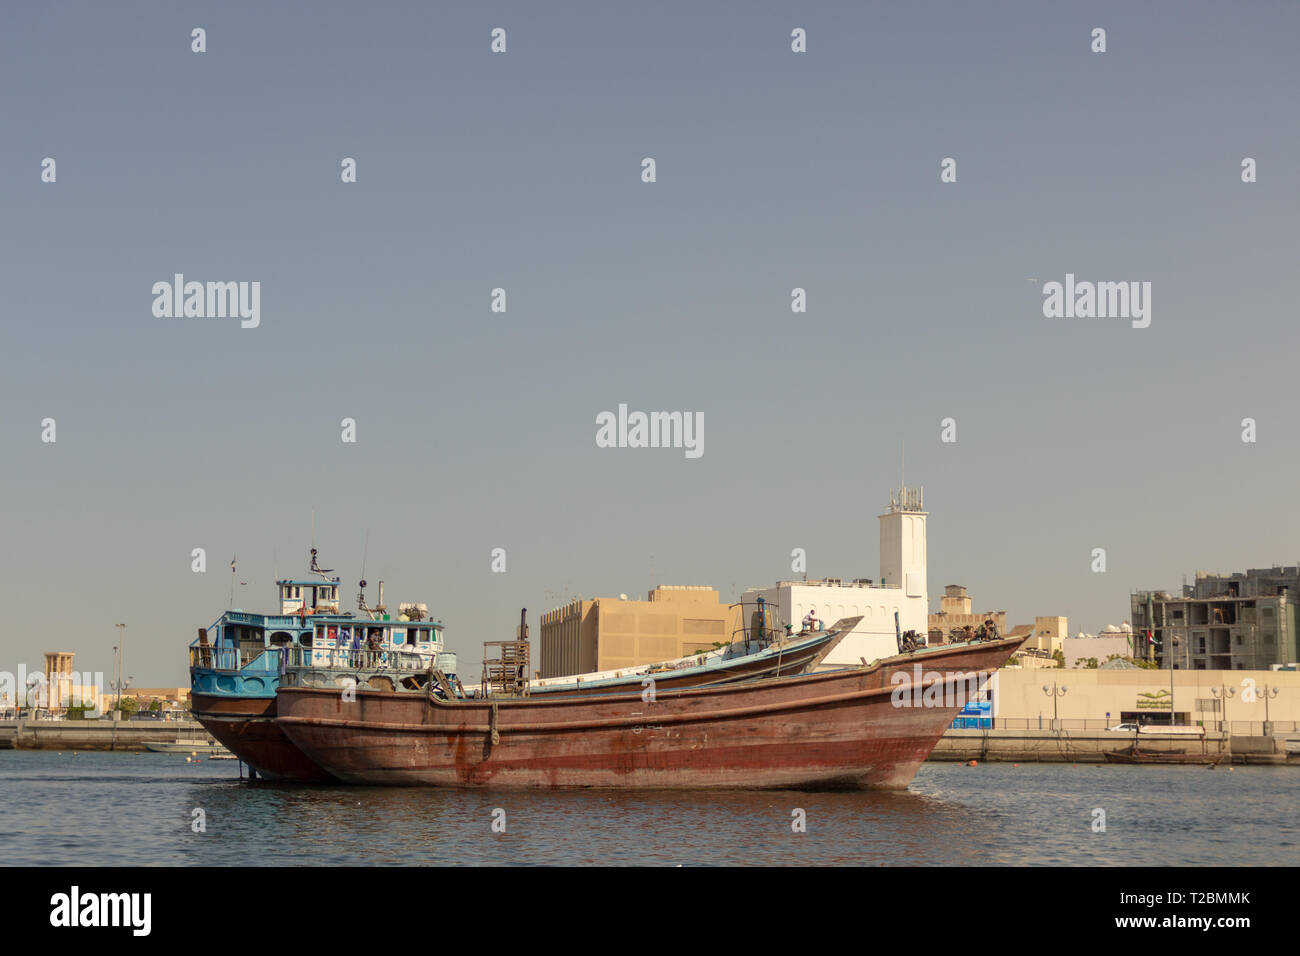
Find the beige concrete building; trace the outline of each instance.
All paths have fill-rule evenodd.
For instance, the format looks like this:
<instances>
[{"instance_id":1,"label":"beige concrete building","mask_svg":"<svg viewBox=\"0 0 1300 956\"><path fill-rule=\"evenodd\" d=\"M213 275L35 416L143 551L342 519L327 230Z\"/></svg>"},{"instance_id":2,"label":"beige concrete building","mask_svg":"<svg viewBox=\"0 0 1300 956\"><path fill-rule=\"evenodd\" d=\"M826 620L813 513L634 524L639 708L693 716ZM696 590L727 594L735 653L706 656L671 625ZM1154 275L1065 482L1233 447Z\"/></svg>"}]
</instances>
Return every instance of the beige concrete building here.
<instances>
[{"instance_id":1,"label":"beige concrete building","mask_svg":"<svg viewBox=\"0 0 1300 956\"><path fill-rule=\"evenodd\" d=\"M1013 667L1044 669L1060 668L1060 663L1051 654L1046 651L1034 648L1026 649L1022 646L1021 650L1017 651L1006 666Z\"/></svg>"},{"instance_id":2,"label":"beige concrete building","mask_svg":"<svg viewBox=\"0 0 1300 956\"><path fill-rule=\"evenodd\" d=\"M609 670L673 659L713 649L716 643L728 643L739 626L739 611L721 602L717 589L700 586L659 586L650 591L646 601L603 598L576 601L541 615L541 634L537 673L542 678Z\"/></svg>"},{"instance_id":3,"label":"beige concrete building","mask_svg":"<svg viewBox=\"0 0 1300 956\"><path fill-rule=\"evenodd\" d=\"M969 626L977 630L986 620L992 620L996 625L1000 634L1006 634L1006 611L988 611L978 614L972 613L972 600L963 585L947 585L944 590L944 594L940 601L940 612L928 615L929 644L948 642L951 629Z\"/></svg>"},{"instance_id":4,"label":"beige concrete building","mask_svg":"<svg viewBox=\"0 0 1300 956\"><path fill-rule=\"evenodd\" d=\"M1248 724L1258 734L1267 719L1280 733L1300 728L1300 671L1175 670L1172 695L1169 669L1099 669L1051 671L1003 668L990 681L994 715L1000 727L1011 729L1049 728L1055 712L1062 721L1077 726L1083 721L1096 728L1125 722L1169 724L1171 711L1177 725L1201 725L1217 730L1221 720L1233 722L1238 732L1245 732Z\"/></svg>"},{"instance_id":5,"label":"beige concrete building","mask_svg":"<svg viewBox=\"0 0 1300 956\"><path fill-rule=\"evenodd\" d=\"M1059 650L1063 652L1065 640L1068 636L1068 618L1061 616L1036 616L1032 637L1021 647L1025 648L1042 650L1052 654Z\"/></svg>"},{"instance_id":6,"label":"beige concrete building","mask_svg":"<svg viewBox=\"0 0 1300 956\"><path fill-rule=\"evenodd\" d=\"M142 710L148 710L156 700L162 709L173 709L184 706L188 702L190 695L190 687L175 687L141 688L125 687L122 692L121 697L135 699ZM112 709L117 701L116 691L103 694L103 704L105 709Z\"/></svg>"}]
</instances>

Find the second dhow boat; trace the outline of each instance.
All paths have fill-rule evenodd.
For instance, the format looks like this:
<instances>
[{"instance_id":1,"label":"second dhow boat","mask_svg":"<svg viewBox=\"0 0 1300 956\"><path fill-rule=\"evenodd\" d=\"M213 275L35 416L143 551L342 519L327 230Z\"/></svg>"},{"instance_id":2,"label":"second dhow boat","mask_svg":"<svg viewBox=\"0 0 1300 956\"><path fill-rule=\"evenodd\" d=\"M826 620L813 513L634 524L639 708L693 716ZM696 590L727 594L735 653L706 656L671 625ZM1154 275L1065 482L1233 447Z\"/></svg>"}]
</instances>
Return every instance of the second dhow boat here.
<instances>
[{"instance_id":1,"label":"second dhow boat","mask_svg":"<svg viewBox=\"0 0 1300 956\"><path fill-rule=\"evenodd\" d=\"M710 686L776 676L801 674L815 669L852 629L853 623L843 622L826 630L806 631L796 635L780 621L776 609L759 597L755 605L735 604L731 609L739 609L742 623L733 634L731 642L712 651L664 662L580 675L537 679L528 681L528 695L549 694L568 696L584 694L605 694L642 688L652 682L659 689ZM527 632L521 620L521 633Z\"/></svg>"},{"instance_id":2,"label":"second dhow boat","mask_svg":"<svg viewBox=\"0 0 1300 956\"><path fill-rule=\"evenodd\" d=\"M906 787L983 676L1003 665L1024 639L1013 638L920 649L853 668L710 687L603 695L444 699L430 683L424 690L362 691L343 696L336 689L280 686L276 724L310 759L343 781L362 784L522 788L770 788L841 789ZM858 619L838 621L834 629L851 629Z\"/></svg>"}]
</instances>

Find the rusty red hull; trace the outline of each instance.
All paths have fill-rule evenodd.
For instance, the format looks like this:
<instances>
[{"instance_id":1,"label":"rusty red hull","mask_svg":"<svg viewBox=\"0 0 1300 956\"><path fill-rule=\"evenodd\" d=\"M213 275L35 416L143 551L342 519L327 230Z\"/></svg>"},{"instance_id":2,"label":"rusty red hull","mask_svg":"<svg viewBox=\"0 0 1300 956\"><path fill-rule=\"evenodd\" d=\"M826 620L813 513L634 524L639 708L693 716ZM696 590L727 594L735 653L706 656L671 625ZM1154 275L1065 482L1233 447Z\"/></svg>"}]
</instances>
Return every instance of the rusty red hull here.
<instances>
[{"instance_id":1,"label":"rusty red hull","mask_svg":"<svg viewBox=\"0 0 1300 956\"><path fill-rule=\"evenodd\" d=\"M960 709L972 678L999 668L1022 641L1012 639L889 658L866 667L717 687L666 691L648 703L637 693L592 698L444 701L421 694L359 690L349 702L336 690L285 686L279 689L277 724L311 760L343 781L366 784L523 788L607 787L614 788L778 788L829 789L906 787Z\"/></svg>"},{"instance_id":2,"label":"rusty red hull","mask_svg":"<svg viewBox=\"0 0 1300 956\"><path fill-rule=\"evenodd\" d=\"M214 738L265 779L283 782L333 782L334 778L304 755L286 736L276 722L276 698L237 698L196 694L192 698L193 715Z\"/></svg>"}]
</instances>

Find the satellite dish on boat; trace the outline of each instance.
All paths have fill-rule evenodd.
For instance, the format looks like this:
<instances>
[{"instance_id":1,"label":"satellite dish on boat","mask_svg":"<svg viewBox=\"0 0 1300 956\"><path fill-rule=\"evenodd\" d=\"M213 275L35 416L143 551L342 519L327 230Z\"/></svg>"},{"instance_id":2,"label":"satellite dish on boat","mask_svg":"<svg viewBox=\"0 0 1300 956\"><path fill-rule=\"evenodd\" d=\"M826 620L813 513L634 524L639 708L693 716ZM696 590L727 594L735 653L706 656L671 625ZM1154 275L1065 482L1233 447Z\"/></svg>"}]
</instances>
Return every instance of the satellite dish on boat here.
<instances>
[{"instance_id":1,"label":"satellite dish on boat","mask_svg":"<svg viewBox=\"0 0 1300 956\"><path fill-rule=\"evenodd\" d=\"M621 601L627 601L628 597L626 593L621 593L619 597Z\"/></svg>"}]
</instances>

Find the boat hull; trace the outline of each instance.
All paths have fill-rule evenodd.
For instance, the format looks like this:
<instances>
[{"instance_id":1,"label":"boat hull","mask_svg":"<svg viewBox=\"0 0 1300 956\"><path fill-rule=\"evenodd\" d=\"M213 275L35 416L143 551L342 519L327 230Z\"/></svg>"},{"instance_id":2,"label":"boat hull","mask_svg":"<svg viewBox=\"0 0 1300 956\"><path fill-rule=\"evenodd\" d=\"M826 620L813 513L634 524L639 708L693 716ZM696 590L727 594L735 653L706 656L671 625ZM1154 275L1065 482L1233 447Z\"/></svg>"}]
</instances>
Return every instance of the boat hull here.
<instances>
[{"instance_id":1,"label":"boat hull","mask_svg":"<svg viewBox=\"0 0 1300 956\"><path fill-rule=\"evenodd\" d=\"M668 690L648 701L636 693L566 698L511 698L446 702L426 694L359 690L348 701L335 688L280 687L276 722L309 759L344 781L365 784L485 788L754 789L905 788L960 709L975 679L1001 666L1022 641L1015 639L952 647L892 658L864 667L705 688Z\"/></svg>"},{"instance_id":2,"label":"boat hull","mask_svg":"<svg viewBox=\"0 0 1300 956\"><path fill-rule=\"evenodd\" d=\"M195 717L214 738L259 775L269 781L314 783L335 782L335 778L312 761L290 741L276 722L276 697L253 698L211 695L196 693L192 695L192 710Z\"/></svg>"}]
</instances>

